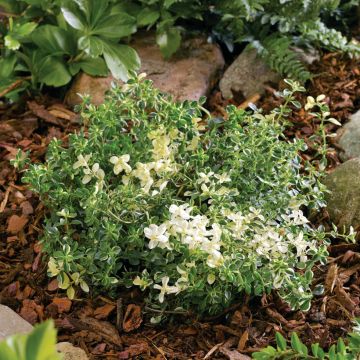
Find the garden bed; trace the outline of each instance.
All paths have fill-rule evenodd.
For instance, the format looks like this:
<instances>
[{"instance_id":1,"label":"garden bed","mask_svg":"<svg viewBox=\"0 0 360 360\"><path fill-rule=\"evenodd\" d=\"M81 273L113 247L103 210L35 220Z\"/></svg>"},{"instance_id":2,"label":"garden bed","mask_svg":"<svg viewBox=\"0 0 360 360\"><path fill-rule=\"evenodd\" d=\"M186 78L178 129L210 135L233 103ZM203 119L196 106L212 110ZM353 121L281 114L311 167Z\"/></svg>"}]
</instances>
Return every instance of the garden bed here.
<instances>
[{"instance_id":1,"label":"garden bed","mask_svg":"<svg viewBox=\"0 0 360 360\"><path fill-rule=\"evenodd\" d=\"M59 331L59 340L71 342L81 347L95 359L111 358L124 359L135 357L154 358L201 359L205 357L215 359L242 359L239 353L248 355L274 341L275 331L279 331L286 337L295 330L305 343L318 342L326 348L351 329L353 317L360 316L359 302L360 290L359 265L360 245L335 242L329 247L330 256L327 266L315 268L314 284L325 283L325 294L315 297L309 312L293 311L275 294L261 297L244 296L240 302L227 309L220 315L199 320L194 314L174 314L166 325L151 325L150 318L157 315L157 311L144 305L142 292L132 289L121 292L115 299L106 294L75 300L67 299L63 291L59 290L55 281L48 278L46 272L47 264L38 241L45 212L44 207L33 194L21 183L21 173L17 173L8 160L14 157L19 146L25 151L31 150L31 162L43 162L48 143L54 137L67 141L68 134L78 130L77 115L54 99L37 97L26 104L0 110L1 119L0 126L1 167L0 174L0 303L7 305L33 324L48 318L53 318ZM345 124L350 114L360 107L360 84L359 61L351 60L337 54L327 53L313 65L313 72L319 75L313 79L307 93L299 96L305 103L307 95L326 94L333 116ZM287 138L299 137L306 141L308 149L304 156L310 159L316 154L311 138L320 124L300 109L289 120L291 124L286 133ZM207 102L214 116L223 116L227 104L215 90ZM267 112L279 104L279 100L274 94L275 89L268 87L266 95L256 103ZM330 147L327 154L328 171L340 164L339 149L335 142ZM311 220L315 224L329 226L326 212ZM329 125L328 131L337 131L337 125ZM243 100L234 105L246 107Z\"/></svg>"}]
</instances>

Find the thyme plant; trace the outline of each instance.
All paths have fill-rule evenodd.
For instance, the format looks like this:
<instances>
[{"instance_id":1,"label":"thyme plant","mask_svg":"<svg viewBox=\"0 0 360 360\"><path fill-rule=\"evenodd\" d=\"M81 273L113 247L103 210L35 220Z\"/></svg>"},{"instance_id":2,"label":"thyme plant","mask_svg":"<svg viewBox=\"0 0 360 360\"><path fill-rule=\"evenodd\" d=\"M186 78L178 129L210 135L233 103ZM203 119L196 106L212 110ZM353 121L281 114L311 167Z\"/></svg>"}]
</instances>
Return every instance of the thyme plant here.
<instances>
[{"instance_id":1,"label":"thyme plant","mask_svg":"<svg viewBox=\"0 0 360 360\"><path fill-rule=\"evenodd\" d=\"M228 120L203 119L203 101L176 103L167 95L162 94L140 75L120 88L114 88L102 105L95 107L86 98L81 110L84 126L82 130L69 136L69 144L65 147L57 138L50 143L45 164L31 164L24 179L36 191L49 210L42 239L43 249L49 256L49 276L57 276L61 288L66 289L68 296L74 297L79 286L85 291L91 289L116 289L120 286L137 286L146 292L148 303L161 309L192 308L201 313L216 313L233 302L242 293L258 295L275 290L294 308L309 309L312 296L311 285L313 264L326 262L326 235L322 230L313 228L306 217L307 210L323 207L324 188L319 181L319 174L308 164L304 166L298 153L306 148L302 140L287 141L283 136L284 119L289 113L289 104L299 105L294 98L295 90L305 90L295 83L289 82L292 88L284 92L287 105L266 115L259 111L248 112L233 106L228 108Z\"/></svg>"}]
</instances>

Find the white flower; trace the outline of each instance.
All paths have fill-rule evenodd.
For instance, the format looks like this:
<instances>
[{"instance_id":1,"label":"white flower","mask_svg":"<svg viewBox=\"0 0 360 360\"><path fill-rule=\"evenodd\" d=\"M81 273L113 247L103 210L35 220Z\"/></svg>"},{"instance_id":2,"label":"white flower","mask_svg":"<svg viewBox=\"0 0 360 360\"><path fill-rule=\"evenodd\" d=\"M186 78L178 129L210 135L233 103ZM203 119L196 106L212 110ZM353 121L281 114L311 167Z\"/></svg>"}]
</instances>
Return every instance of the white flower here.
<instances>
[{"instance_id":1,"label":"white flower","mask_svg":"<svg viewBox=\"0 0 360 360\"><path fill-rule=\"evenodd\" d=\"M315 100L312 96L308 96L307 98L307 102L304 108L306 111L311 109L316 105L316 101Z\"/></svg>"},{"instance_id":2,"label":"white flower","mask_svg":"<svg viewBox=\"0 0 360 360\"><path fill-rule=\"evenodd\" d=\"M213 223L215 224L212 224L211 236L212 236L212 241L217 242L219 242L221 240L222 230L219 224Z\"/></svg>"},{"instance_id":3,"label":"white flower","mask_svg":"<svg viewBox=\"0 0 360 360\"><path fill-rule=\"evenodd\" d=\"M165 159L166 159L170 156L171 152L169 147L170 141L170 137L167 135L163 135L156 138L152 141L153 149L153 156L154 160Z\"/></svg>"},{"instance_id":4,"label":"white flower","mask_svg":"<svg viewBox=\"0 0 360 360\"><path fill-rule=\"evenodd\" d=\"M283 219L291 224L296 225L303 225L309 222L307 218L304 216L302 211L300 210L294 210L288 215L282 215L282 217Z\"/></svg>"},{"instance_id":5,"label":"white flower","mask_svg":"<svg viewBox=\"0 0 360 360\"><path fill-rule=\"evenodd\" d=\"M194 137L193 138L190 143L186 148L186 150L193 151L194 151L198 148L199 140L200 138L196 136Z\"/></svg>"},{"instance_id":6,"label":"white flower","mask_svg":"<svg viewBox=\"0 0 360 360\"><path fill-rule=\"evenodd\" d=\"M321 102L324 100L325 100L326 96L323 94L319 95L318 95L316 99L316 102L320 103Z\"/></svg>"},{"instance_id":7,"label":"white flower","mask_svg":"<svg viewBox=\"0 0 360 360\"><path fill-rule=\"evenodd\" d=\"M210 273L209 275L208 273L207 280L208 284L211 285L215 282L216 278L216 277L215 275Z\"/></svg>"},{"instance_id":8,"label":"white flower","mask_svg":"<svg viewBox=\"0 0 360 360\"><path fill-rule=\"evenodd\" d=\"M223 263L223 257L221 253L217 251L212 253L208 256L206 263L211 268L215 268L221 266Z\"/></svg>"},{"instance_id":9,"label":"white flower","mask_svg":"<svg viewBox=\"0 0 360 360\"><path fill-rule=\"evenodd\" d=\"M73 169L76 169L80 167L88 167L88 162L91 157L91 154L83 156L84 155L78 155L77 157L78 161L73 164Z\"/></svg>"},{"instance_id":10,"label":"white flower","mask_svg":"<svg viewBox=\"0 0 360 360\"><path fill-rule=\"evenodd\" d=\"M133 176L134 176L139 179L141 183L142 189L145 193L148 193L154 181L151 176L150 171L153 167L153 163L146 164L138 162L136 165L136 169L132 172Z\"/></svg>"},{"instance_id":11,"label":"white flower","mask_svg":"<svg viewBox=\"0 0 360 360\"><path fill-rule=\"evenodd\" d=\"M160 290L159 298L159 302L162 303L164 302L164 296L168 294L178 293L179 289L177 286L168 286L169 278L168 276L164 276L162 279L162 285L155 284L153 287L156 289Z\"/></svg>"},{"instance_id":12,"label":"white flower","mask_svg":"<svg viewBox=\"0 0 360 360\"><path fill-rule=\"evenodd\" d=\"M184 270L178 266L177 265L177 270L181 277L176 281L175 286L178 287L179 291L185 290L188 286L189 285L187 285L189 281L188 276L188 271Z\"/></svg>"},{"instance_id":13,"label":"white flower","mask_svg":"<svg viewBox=\"0 0 360 360\"><path fill-rule=\"evenodd\" d=\"M199 184L205 183L203 184L209 183L211 182L210 178L214 175L214 172L210 172L206 174L207 173L200 172L199 174L200 178L197 181L198 185Z\"/></svg>"},{"instance_id":14,"label":"white flower","mask_svg":"<svg viewBox=\"0 0 360 360\"><path fill-rule=\"evenodd\" d=\"M136 276L136 277L133 281L133 285L138 286L143 290L147 288L149 284L149 282L148 281L143 279L138 276Z\"/></svg>"},{"instance_id":15,"label":"white flower","mask_svg":"<svg viewBox=\"0 0 360 360\"><path fill-rule=\"evenodd\" d=\"M158 226L155 224L151 224L150 226L145 228L144 231L145 236L150 240L148 245L150 249L152 249L156 247L165 248L171 249L171 245L169 242L169 234L166 232L167 228L166 224L160 224L162 225Z\"/></svg>"},{"instance_id":16,"label":"white flower","mask_svg":"<svg viewBox=\"0 0 360 360\"><path fill-rule=\"evenodd\" d=\"M110 161L113 165L114 163L114 168L113 170L115 175L117 175L124 171L126 172L126 174L130 173L132 169L128 163L130 159L130 155L128 154L126 154L119 157L115 156L111 156Z\"/></svg>"},{"instance_id":17,"label":"white flower","mask_svg":"<svg viewBox=\"0 0 360 360\"><path fill-rule=\"evenodd\" d=\"M213 175L218 179L220 184L227 182L231 182L231 180L230 176L226 173L222 174L217 174Z\"/></svg>"},{"instance_id":18,"label":"white flower","mask_svg":"<svg viewBox=\"0 0 360 360\"><path fill-rule=\"evenodd\" d=\"M192 206L191 208L189 204L186 203L179 206L172 204L169 209L169 211L172 215L172 219L177 217L182 219L186 220L190 219L191 215L190 214L192 210Z\"/></svg>"}]
</instances>

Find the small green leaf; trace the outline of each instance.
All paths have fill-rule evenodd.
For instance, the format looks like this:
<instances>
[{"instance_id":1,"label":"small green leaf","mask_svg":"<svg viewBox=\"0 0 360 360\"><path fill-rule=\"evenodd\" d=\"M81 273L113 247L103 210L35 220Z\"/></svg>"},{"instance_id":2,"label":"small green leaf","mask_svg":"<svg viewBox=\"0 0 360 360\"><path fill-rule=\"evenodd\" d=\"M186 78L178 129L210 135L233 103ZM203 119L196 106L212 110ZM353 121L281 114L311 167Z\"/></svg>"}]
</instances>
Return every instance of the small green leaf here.
<instances>
[{"instance_id":1,"label":"small green leaf","mask_svg":"<svg viewBox=\"0 0 360 360\"><path fill-rule=\"evenodd\" d=\"M319 345L317 342L316 344L312 344L311 347L312 352L315 357L317 356L319 349Z\"/></svg>"},{"instance_id":2,"label":"small green leaf","mask_svg":"<svg viewBox=\"0 0 360 360\"><path fill-rule=\"evenodd\" d=\"M85 281L81 280L80 281L80 286L83 291L87 293L89 292L89 287L87 283Z\"/></svg>"},{"instance_id":3,"label":"small green leaf","mask_svg":"<svg viewBox=\"0 0 360 360\"><path fill-rule=\"evenodd\" d=\"M334 118L328 118L324 120L331 123L332 123L338 126L342 126L342 125L339 121Z\"/></svg>"},{"instance_id":4,"label":"small green leaf","mask_svg":"<svg viewBox=\"0 0 360 360\"><path fill-rule=\"evenodd\" d=\"M279 349L283 351L286 350L287 345L286 342L285 338L278 332L276 332L276 342Z\"/></svg>"},{"instance_id":5,"label":"small green leaf","mask_svg":"<svg viewBox=\"0 0 360 360\"><path fill-rule=\"evenodd\" d=\"M291 336L291 344L292 348L301 354L306 355L307 355L307 351L308 352L306 347L300 340L297 334L294 331Z\"/></svg>"},{"instance_id":6,"label":"small green leaf","mask_svg":"<svg viewBox=\"0 0 360 360\"><path fill-rule=\"evenodd\" d=\"M75 295L75 291L73 287L71 286L67 288L67 297L72 300L73 298L74 300Z\"/></svg>"}]
</instances>

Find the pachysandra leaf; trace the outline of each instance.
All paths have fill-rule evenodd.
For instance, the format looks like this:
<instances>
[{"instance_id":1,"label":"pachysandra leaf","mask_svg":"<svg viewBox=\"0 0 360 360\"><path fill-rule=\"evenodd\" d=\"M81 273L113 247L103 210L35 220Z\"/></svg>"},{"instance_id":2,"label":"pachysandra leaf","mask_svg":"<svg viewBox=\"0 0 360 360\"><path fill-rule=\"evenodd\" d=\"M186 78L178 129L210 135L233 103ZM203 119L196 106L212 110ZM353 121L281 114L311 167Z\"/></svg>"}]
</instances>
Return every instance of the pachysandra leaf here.
<instances>
[{"instance_id":1,"label":"pachysandra leaf","mask_svg":"<svg viewBox=\"0 0 360 360\"><path fill-rule=\"evenodd\" d=\"M65 54L73 55L76 50L76 45L74 42L74 35L65 30L57 26L49 25L45 25L37 28L32 34L32 39L39 48L53 56Z\"/></svg>"},{"instance_id":2,"label":"pachysandra leaf","mask_svg":"<svg viewBox=\"0 0 360 360\"><path fill-rule=\"evenodd\" d=\"M106 63L112 74L115 78L123 81L127 81L129 77L129 71L137 71L140 67L140 59L138 55L134 49L129 46L125 45L117 44L106 42L104 45L104 56Z\"/></svg>"}]
</instances>

